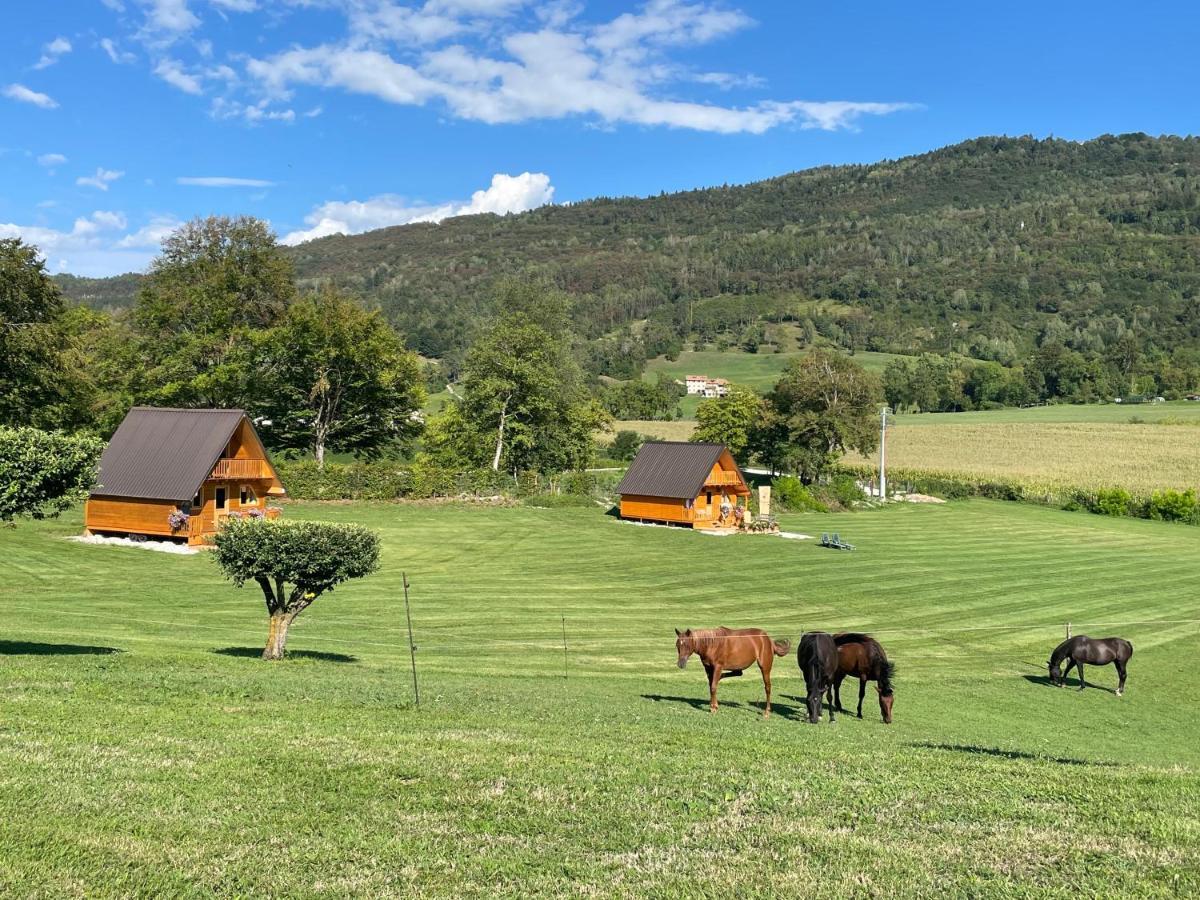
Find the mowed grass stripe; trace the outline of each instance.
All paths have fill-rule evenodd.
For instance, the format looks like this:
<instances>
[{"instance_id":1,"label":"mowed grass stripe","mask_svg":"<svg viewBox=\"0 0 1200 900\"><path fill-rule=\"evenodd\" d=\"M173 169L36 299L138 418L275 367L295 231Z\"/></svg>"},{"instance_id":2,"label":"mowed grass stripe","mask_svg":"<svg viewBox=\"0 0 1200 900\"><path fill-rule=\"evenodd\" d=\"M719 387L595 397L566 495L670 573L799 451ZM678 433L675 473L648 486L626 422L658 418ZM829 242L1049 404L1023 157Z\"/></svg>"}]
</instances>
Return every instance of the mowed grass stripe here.
<instances>
[{"instance_id":1,"label":"mowed grass stripe","mask_svg":"<svg viewBox=\"0 0 1200 900\"><path fill-rule=\"evenodd\" d=\"M221 581L209 556L173 557L67 543L78 518L0 533L23 564L0 583L1 640L112 646L125 652L106 656L0 653L5 700L0 731L0 892L104 895L319 894L471 896L687 895L700 879L711 894L931 895L1188 894L1200 890L1200 840L1192 812L1200 803L1200 741L1192 710L1200 675L1176 661L1200 651L1200 630L1190 625L1128 625L1136 650L1126 697L1112 697L1112 669L1089 671L1098 688L1080 694L1044 687L1045 659L1068 619L1144 622L1200 619L1191 564L1200 537L1195 530L998 503L976 502L783 519L791 531L838 531L861 547L847 554L772 538L713 539L679 531L624 526L596 511L415 506L290 504L287 516L363 522L384 534L384 567L378 575L341 587L298 619L290 660L277 666L212 650L260 647L266 630L260 592ZM792 654L775 662L776 716L763 722L757 672L721 684L722 712L709 717L700 667L674 668L673 626L760 625L794 640L800 627L875 627L898 664L896 725L883 727L869 691L864 718L813 728L797 721L803 687ZM412 709L400 571L410 575L423 704ZM562 678L562 615L568 630L568 678Z\"/></svg>"}]
</instances>

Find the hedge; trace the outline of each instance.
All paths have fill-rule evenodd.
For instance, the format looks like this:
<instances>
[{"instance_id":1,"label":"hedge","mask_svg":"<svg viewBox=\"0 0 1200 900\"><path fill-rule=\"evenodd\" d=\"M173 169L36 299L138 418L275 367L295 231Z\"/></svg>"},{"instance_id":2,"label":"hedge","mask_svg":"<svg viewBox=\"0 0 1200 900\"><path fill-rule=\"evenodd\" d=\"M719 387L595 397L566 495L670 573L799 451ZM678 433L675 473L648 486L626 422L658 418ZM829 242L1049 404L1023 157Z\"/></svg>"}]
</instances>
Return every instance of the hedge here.
<instances>
[{"instance_id":1,"label":"hedge","mask_svg":"<svg viewBox=\"0 0 1200 900\"><path fill-rule=\"evenodd\" d=\"M583 497L599 497L607 494L615 484L614 473L571 472L548 475L531 472L509 473L483 469L456 472L435 467L422 459L410 464L386 461L348 464L327 463L322 470L312 461L281 461L275 465L291 499L302 500L394 500L399 499L503 497L514 498L571 495Z\"/></svg>"},{"instance_id":2,"label":"hedge","mask_svg":"<svg viewBox=\"0 0 1200 900\"><path fill-rule=\"evenodd\" d=\"M904 486L911 491L953 500L972 497L1032 503L1070 510L1085 510L1095 514L1200 524L1200 502L1194 489L1183 491L1166 489L1139 496L1121 487L1098 488L1015 478L974 478L965 474L918 470L893 469L888 472L889 493ZM840 470L863 480L875 478L878 472L873 467L845 465Z\"/></svg>"}]
</instances>

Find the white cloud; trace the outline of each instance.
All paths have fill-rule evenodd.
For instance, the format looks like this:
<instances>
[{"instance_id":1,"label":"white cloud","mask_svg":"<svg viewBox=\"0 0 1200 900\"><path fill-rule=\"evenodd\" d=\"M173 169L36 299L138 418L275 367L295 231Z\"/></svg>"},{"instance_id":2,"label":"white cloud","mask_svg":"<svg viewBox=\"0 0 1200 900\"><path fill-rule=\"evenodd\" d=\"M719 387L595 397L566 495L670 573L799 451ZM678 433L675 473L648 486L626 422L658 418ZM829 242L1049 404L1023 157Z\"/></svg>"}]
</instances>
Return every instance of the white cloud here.
<instances>
[{"instance_id":1,"label":"white cloud","mask_svg":"<svg viewBox=\"0 0 1200 900\"><path fill-rule=\"evenodd\" d=\"M37 163L41 166L52 169L68 161L65 155L57 153L48 153L37 156Z\"/></svg>"},{"instance_id":2,"label":"white cloud","mask_svg":"<svg viewBox=\"0 0 1200 900\"><path fill-rule=\"evenodd\" d=\"M121 212L97 211L88 216L76 218L69 230L60 230L42 226L19 225L14 223L0 223L0 238L18 237L35 246L46 257L54 256L58 258L56 268L61 271L68 270L80 275L103 276L144 269L155 254L146 248L148 244L127 243L129 236L118 235L127 227L127 220ZM148 226L135 234L147 231Z\"/></svg>"},{"instance_id":3,"label":"white cloud","mask_svg":"<svg viewBox=\"0 0 1200 900\"><path fill-rule=\"evenodd\" d=\"M304 219L311 228L293 231L282 238L280 243L292 245L335 234L355 234L375 229L418 222L439 222L449 217L482 213L504 214L522 212L552 202L554 189L547 174L526 172L515 177L497 172L488 188L475 191L469 201L457 201L436 205L411 203L395 195L380 195L364 201L328 201L317 208Z\"/></svg>"},{"instance_id":4,"label":"white cloud","mask_svg":"<svg viewBox=\"0 0 1200 900\"><path fill-rule=\"evenodd\" d=\"M216 187L274 187L276 182L259 179L219 176L206 176L204 177L180 177L175 180L177 184L189 186Z\"/></svg>"},{"instance_id":5,"label":"white cloud","mask_svg":"<svg viewBox=\"0 0 1200 900\"><path fill-rule=\"evenodd\" d=\"M214 6L232 12L244 13L253 11L258 8L257 0L211 0Z\"/></svg>"},{"instance_id":6,"label":"white cloud","mask_svg":"<svg viewBox=\"0 0 1200 900\"><path fill-rule=\"evenodd\" d=\"M40 59L33 67L36 70L44 69L54 64L64 55L72 51L72 44L64 37L59 36L43 47L44 52Z\"/></svg>"},{"instance_id":7,"label":"white cloud","mask_svg":"<svg viewBox=\"0 0 1200 900\"><path fill-rule=\"evenodd\" d=\"M146 12L146 27L154 31L170 34L182 34L190 31L199 25L201 21L189 10L187 0L141 0Z\"/></svg>"},{"instance_id":8,"label":"white cloud","mask_svg":"<svg viewBox=\"0 0 1200 900\"><path fill-rule=\"evenodd\" d=\"M910 104L869 101L770 100L737 107L677 98L671 86L684 82L727 89L759 86L757 78L719 73L693 74L666 56L673 47L695 47L729 35L754 23L743 13L706 0L651 0L641 9L595 25L579 21L576 9L559 4L539 8L543 22L539 30L519 31L496 19L525 5L515 0L429 0L424 5L400 6L387 0L355 0L347 10L349 34L344 41L292 49L246 62L246 73L270 99L288 101L297 85L340 89L400 105L420 105L439 100L460 118L493 124L573 117L590 118L609 125L627 123L723 133L761 133L784 124L827 130L852 127L859 118L912 108ZM408 47L402 58L388 51L389 42ZM471 31L483 39L469 47L463 39Z\"/></svg>"},{"instance_id":9,"label":"white cloud","mask_svg":"<svg viewBox=\"0 0 1200 900\"><path fill-rule=\"evenodd\" d=\"M253 104L244 104L236 100L219 97L214 99L209 112L216 119L242 118L247 124L254 125L267 121L293 122L297 116L293 109L269 109L269 100L265 98Z\"/></svg>"},{"instance_id":10,"label":"white cloud","mask_svg":"<svg viewBox=\"0 0 1200 900\"><path fill-rule=\"evenodd\" d=\"M173 217L156 217L149 223L136 231L126 235L116 242L114 246L119 249L126 249L152 247L157 247L161 245L162 241L182 225L181 221Z\"/></svg>"},{"instance_id":11,"label":"white cloud","mask_svg":"<svg viewBox=\"0 0 1200 900\"><path fill-rule=\"evenodd\" d=\"M34 91L20 84L13 83L7 86L3 92L6 97L20 102L29 103L45 109L53 109L58 107L58 103L46 94Z\"/></svg>"},{"instance_id":12,"label":"white cloud","mask_svg":"<svg viewBox=\"0 0 1200 900\"><path fill-rule=\"evenodd\" d=\"M167 57L158 62L154 70L155 74L164 81L184 92L195 95L203 94L203 87L200 78L185 71L179 61Z\"/></svg>"},{"instance_id":13,"label":"white cloud","mask_svg":"<svg viewBox=\"0 0 1200 900\"><path fill-rule=\"evenodd\" d=\"M99 41L99 45L106 53L113 63L122 64L132 63L136 60L136 56L132 53L120 50L111 38L104 38Z\"/></svg>"},{"instance_id":14,"label":"white cloud","mask_svg":"<svg viewBox=\"0 0 1200 900\"><path fill-rule=\"evenodd\" d=\"M94 176L82 176L76 179L76 184L80 186L91 186L103 191L107 191L110 183L120 178L126 173L122 171L108 170L98 167Z\"/></svg>"}]
</instances>

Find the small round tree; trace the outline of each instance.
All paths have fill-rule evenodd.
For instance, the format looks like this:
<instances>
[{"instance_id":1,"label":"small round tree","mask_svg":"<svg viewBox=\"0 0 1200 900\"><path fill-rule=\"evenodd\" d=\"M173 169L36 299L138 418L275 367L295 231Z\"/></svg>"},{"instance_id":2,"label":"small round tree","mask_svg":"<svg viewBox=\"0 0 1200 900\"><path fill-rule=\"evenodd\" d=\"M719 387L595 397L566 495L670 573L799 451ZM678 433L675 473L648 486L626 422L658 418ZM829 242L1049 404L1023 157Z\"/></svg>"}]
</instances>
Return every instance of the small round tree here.
<instances>
[{"instance_id":1,"label":"small round tree","mask_svg":"<svg viewBox=\"0 0 1200 900\"><path fill-rule=\"evenodd\" d=\"M271 622L262 659L274 660L283 659L289 627L298 615L320 596L347 580L366 576L378 568L380 540L377 534L361 526L311 522L289 522L233 518L225 524L215 538L215 558L223 573L240 588L247 580L256 580L263 592Z\"/></svg>"}]
</instances>

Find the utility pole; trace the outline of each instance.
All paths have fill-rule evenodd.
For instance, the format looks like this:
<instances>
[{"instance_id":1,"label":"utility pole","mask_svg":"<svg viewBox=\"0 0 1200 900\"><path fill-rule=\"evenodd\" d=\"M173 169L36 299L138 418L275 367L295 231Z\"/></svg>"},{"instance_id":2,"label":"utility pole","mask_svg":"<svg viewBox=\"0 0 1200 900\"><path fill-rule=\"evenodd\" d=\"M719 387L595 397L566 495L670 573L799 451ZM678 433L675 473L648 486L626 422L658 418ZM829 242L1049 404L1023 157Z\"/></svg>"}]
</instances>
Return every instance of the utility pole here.
<instances>
[{"instance_id":1,"label":"utility pole","mask_svg":"<svg viewBox=\"0 0 1200 900\"><path fill-rule=\"evenodd\" d=\"M879 467L879 494L881 502L886 502L886 446L887 416L890 411L886 403L881 410L881 433Z\"/></svg>"}]
</instances>

